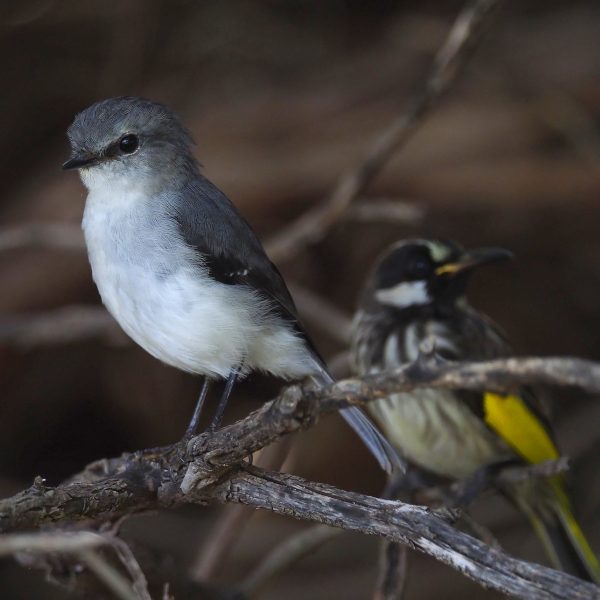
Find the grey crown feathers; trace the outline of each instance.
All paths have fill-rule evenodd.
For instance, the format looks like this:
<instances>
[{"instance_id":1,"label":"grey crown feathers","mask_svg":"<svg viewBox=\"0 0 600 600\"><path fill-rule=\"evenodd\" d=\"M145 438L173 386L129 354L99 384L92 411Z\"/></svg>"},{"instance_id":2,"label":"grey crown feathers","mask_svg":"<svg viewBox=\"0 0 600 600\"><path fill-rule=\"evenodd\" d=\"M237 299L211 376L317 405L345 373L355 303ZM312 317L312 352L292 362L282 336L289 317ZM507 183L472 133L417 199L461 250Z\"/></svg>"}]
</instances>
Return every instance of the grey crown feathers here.
<instances>
[{"instance_id":1,"label":"grey crown feathers","mask_svg":"<svg viewBox=\"0 0 600 600\"><path fill-rule=\"evenodd\" d=\"M138 177L166 178L165 184L177 178L198 174L198 164L192 153L193 139L178 117L167 107L162 104L140 98L124 96L101 101L77 114L67 133L73 151L72 158L84 161L88 160L119 175L125 175L129 172ZM139 146L144 152L135 152L136 157L129 155L127 160L121 160L117 141L127 134L135 134L139 139Z\"/></svg>"}]
</instances>

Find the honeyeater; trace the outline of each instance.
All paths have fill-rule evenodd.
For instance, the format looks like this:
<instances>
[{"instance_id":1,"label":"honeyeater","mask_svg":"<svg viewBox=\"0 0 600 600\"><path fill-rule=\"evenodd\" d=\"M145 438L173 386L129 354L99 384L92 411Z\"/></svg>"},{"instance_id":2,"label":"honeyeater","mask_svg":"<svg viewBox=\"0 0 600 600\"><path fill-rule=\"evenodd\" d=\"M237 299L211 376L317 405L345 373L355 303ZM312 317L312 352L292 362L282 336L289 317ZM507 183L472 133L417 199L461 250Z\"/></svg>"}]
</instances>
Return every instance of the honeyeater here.
<instances>
[{"instance_id":1,"label":"honeyeater","mask_svg":"<svg viewBox=\"0 0 600 600\"><path fill-rule=\"evenodd\" d=\"M438 355L453 361L476 361L511 356L511 349L500 330L485 316L470 306L465 295L470 275L476 267L509 258L511 254L505 250L490 248L467 251L454 242L417 239L396 243L378 260L367 281L353 327L353 359L358 373L365 374L391 370L416 359L423 339L432 338ZM515 460L533 464L559 457L559 450L548 421L531 391L524 388L513 394L425 388L408 393L398 393L369 404L370 412L388 439L413 465L444 478L466 479L489 466ZM563 475L558 475L548 479L534 478L501 489L527 517L541 540L554 566L586 579L600 582L600 565L575 518Z\"/></svg>"}]
</instances>

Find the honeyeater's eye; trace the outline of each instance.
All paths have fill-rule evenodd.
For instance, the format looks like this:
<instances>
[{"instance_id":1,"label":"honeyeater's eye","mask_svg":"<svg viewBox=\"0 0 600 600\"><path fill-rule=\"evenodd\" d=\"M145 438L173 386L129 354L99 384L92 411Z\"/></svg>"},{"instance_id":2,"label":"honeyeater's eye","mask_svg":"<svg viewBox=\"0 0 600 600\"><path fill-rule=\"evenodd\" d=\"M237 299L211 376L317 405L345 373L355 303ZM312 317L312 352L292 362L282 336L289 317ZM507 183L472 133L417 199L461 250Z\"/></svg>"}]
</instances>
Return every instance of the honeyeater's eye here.
<instances>
[{"instance_id":1,"label":"honeyeater's eye","mask_svg":"<svg viewBox=\"0 0 600 600\"><path fill-rule=\"evenodd\" d=\"M431 262L427 258L423 257L417 257L408 265L408 274L410 278L417 280L424 279L428 277L431 272Z\"/></svg>"},{"instance_id":2,"label":"honeyeater's eye","mask_svg":"<svg viewBox=\"0 0 600 600\"><path fill-rule=\"evenodd\" d=\"M118 146L120 151L125 154L130 154L136 151L139 146L139 140L137 136L133 134L125 134L119 141Z\"/></svg>"}]
</instances>

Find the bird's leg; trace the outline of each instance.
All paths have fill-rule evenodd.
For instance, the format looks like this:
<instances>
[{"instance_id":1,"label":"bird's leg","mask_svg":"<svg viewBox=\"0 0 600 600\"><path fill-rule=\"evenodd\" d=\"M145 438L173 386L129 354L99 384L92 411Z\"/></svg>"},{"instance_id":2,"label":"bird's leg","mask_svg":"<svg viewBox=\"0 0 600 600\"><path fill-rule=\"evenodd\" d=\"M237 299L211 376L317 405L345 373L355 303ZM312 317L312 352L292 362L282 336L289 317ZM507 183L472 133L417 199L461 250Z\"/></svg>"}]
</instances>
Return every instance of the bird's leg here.
<instances>
[{"instance_id":1,"label":"bird's leg","mask_svg":"<svg viewBox=\"0 0 600 600\"><path fill-rule=\"evenodd\" d=\"M207 430L209 432L215 431L219 426L221 422L230 396L240 371L240 366L231 370L228 377L224 390L211 423Z\"/></svg>"},{"instance_id":2,"label":"bird's leg","mask_svg":"<svg viewBox=\"0 0 600 600\"><path fill-rule=\"evenodd\" d=\"M518 460L509 459L504 460L481 467L469 476L457 483L451 493L451 497L450 504L455 508L466 507L472 503L478 495L494 486L495 481L500 472L507 467L520 464Z\"/></svg>"},{"instance_id":3,"label":"bird's leg","mask_svg":"<svg viewBox=\"0 0 600 600\"><path fill-rule=\"evenodd\" d=\"M421 490L431 487L432 483L425 473L412 466L408 466L404 473L393 472L388 479L382 495L383 498L395 499L399 498L402 493L408 494L411 498Z\"/></svg>"},{"instance_id":4,"label":"bird's leg","mask_svg":"<svg viewBox=\"0 0 600 600\"><path fill-rule=\"evenodd\" d=\"M191 419L186 430L184 438L188 439L195 435L197 431L201 414L208 392L210 385L210 379L206 376L198 399Z\"/></svg>"}]
</instances>

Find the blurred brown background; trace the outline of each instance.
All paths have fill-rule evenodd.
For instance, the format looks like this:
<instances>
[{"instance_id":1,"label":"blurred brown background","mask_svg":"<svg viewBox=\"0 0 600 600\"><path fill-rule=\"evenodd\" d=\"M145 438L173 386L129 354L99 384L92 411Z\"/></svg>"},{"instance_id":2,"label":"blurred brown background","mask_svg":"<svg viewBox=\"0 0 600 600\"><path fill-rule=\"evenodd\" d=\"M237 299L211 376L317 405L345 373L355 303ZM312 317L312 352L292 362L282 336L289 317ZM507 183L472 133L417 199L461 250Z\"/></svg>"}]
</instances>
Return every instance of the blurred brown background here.
<instances>
[{"instance_id":1,"label":"blurred brown background","mask_svg":"<svg viewBox=\"0 0 600 600\"><path fill-rule=\"evenodd\" d=\"M3 0L0 5L0 156L0 221L3 233L28 222L80 222L85 192L76 176L59 170L68 153L65 131L74 114L97 99L132 93L165 102L181 113L198 143L197 153L207 175L226 191L264 239L326 196L340 174L358 163L373 138L399 113L422 84L434 54L462 4L458 2L340 1L100 1ZM279 266L287 279L317 293L350 315L369 264L388 243L409 235L452 237L468 245L501 245L516 251L516 263L479 274L470 298L502 324L520 354L572 354L600 360L600 238L598 234L600 179L600 9L596 2L526 1L504 4L460 81L370 188L369 199L408 203L418 214L407 221L343 219L323 241ZM191 412L201 382L160 364L116 333L56 344L30 342L18 333L37 317L63 307L99 304L84 252L2 241L0 237L0 494L14 493L40 474L55 483L96 458L179 439ZM377 541L345 533L273 581L260 598L369 598L376 576ZM600 404L577 393L556 390L551 394L558 433L564 452L574 459L573 482L581 519L595 549L600 552ZM307 477L370 493L380 491L384 477L339 418L331 417L297 438L286 469ZM192 509L131 519L124 535L167 564L176 598L206 597L177 586L222 508ZM267 549L305 525L270 515L256 514L216 581L231 585L243 578ZM408 598L497 598L431 559L411 553ZM485 497L474 511L509 551L532 560L545 560L524 520L499 498ZM43 574L0 562L1 598L64 598L65 592L43 583ZM226 418L237 418L275 394L281 383L254 376L238 390ZM329 358L345 348L307 317L307 327Z\"/></svg>"}]
</instances>

